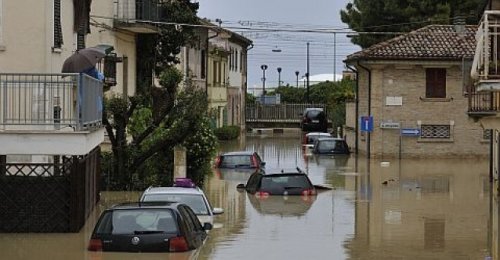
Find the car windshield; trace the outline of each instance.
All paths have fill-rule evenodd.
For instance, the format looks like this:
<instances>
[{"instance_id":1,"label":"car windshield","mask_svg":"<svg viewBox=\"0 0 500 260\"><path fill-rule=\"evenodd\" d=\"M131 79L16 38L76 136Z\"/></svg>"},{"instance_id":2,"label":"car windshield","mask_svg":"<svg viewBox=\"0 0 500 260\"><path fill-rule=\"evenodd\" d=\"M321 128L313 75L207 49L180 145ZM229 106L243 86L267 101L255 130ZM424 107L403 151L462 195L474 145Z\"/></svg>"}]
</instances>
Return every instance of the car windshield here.
<instances>
[{"instance_id":1,"label":"car windshield","mask_svg":"<svg viewBox=\"0 0 500 260\"><path fill-rule=\"evenodd\" d=\"M227 155L222 157L221 166L224 167L230 167L245 166L249 167L252 165L251 158L249 155L231 155L227 156Z\"/></svg>"},{"instance_id":2,"label":"car windshield","mask_svg":"<svg viewBox=\"0 0 500 260\"><path fill-rule=\"evenodd\" d=\"M103 216L98 227L97 228L96 233L105 234L143 234L166 233L177 233L178 228L173 214L172 210L168 209L124 209L122 210L118 210L110 211Z\"/></svg>"},{"instance_id":3,"label":"car windshield","mask_svg":"<svg viewBox=\"0 0 500 260\"><path fill-rule=\"evenodd\" d=\"M326 135L316 134L311 134L313 135L308 135L307 138L307 142L308 144L312 144L318 139L324 137L326 137Z\"/></svg>"},{"instance_id":4,"label":"car windshield","mask_svg":"<svg viewBox=\"0 0 500 260\"><path fill-rule=\"evenodd\" d=\"M196 215L208 215L209 213L208 206L205 201L202 195L198 194L146 194L143 199L143 201L162 201L177 202L185 204L191 208Z\"/></svg>"}]
</instances>

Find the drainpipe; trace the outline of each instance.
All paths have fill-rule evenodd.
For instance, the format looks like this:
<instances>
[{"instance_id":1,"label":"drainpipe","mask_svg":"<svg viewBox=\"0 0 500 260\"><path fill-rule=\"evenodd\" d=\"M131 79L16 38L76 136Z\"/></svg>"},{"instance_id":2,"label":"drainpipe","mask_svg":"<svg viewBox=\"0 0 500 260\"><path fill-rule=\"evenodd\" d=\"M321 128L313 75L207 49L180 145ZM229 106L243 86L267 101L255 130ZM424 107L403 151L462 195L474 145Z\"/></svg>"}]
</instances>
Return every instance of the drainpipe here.
<instances>
[{"instance_id":1,"label":"drainpipe","mask_svg":"<svg viewBox=\"0 0 500 260\"><path fill-rule=\"evenodd\" d=\"M359 94L359 75L358 71L354 68L347 64L346 63L346 67L350 70L353 71L356 75L356 87L355 106L355 134L356 132L355 139L355 154L358 154L358 150L359 140L358 136L359 126L359 119L358 121L359 115L359 98L358 100Z\"/></svg>"},{"instance_id":2,"label":"drainpipe","mask_svg":"<svg viewBox=\"0 0 500 260\"><path fill-rule=\"evenodd\" d=\"M253 43L249 43L251 44L246 48L245 59L244 67L245 69L244 73L245 75L244 91L242 99L243 99L242 102L241 101L243 107L242 108L244 112L242 114L242 124L244 124L244 129L246 132L246 102L248 83L248 52L254 47Z\"/></svg>"},{"instance_id":3,"label":"drainpipe","mask_svg":"<svg viewBox=\"0 0 500 260\"><path fill-rule=\"evenodd\" d=\"M357 66L367 71L368 73L368 116L371 116L371 97L372 73L370 69L360 64L358 60L357 62ZM371 146L371 133L369 132L367 132L367 156L368 160L370 158Z\"/></svg>"}]
</instances>

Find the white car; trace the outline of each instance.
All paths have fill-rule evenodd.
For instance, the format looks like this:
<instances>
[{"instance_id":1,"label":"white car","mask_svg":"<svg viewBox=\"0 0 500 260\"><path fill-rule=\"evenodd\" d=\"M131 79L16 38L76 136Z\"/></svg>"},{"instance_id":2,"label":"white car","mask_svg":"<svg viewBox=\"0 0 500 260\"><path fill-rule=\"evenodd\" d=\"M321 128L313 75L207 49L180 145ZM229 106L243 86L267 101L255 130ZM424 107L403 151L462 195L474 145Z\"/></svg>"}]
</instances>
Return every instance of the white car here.
<instances>
[{"instance_id":1,"label":"white car","mask_svg":"<svg viewBox=\"0 0 500 260\"><path fill-rule=\"evenodd\" d=\"M197 216L201 224L202 223L209 223L213 225L213 221L214 215L222 214L225 211L221 208L212 208L207 198L204 193L200 188L193 185L189 187L185 186L163 187L150 187L144 191L140 199L141 202L158 201L162 201L177 202L185 204L190 207Z\"/></svg>"},{"instance_id":2,"label":"white car","mask_svg":"<svg viewBox=\"0 0 500 260\"><path fill-rule=\"evenodd\" d=\"M306 134L305 133L303 140L303 146L305 151L303 151L307 154L311 153L312 148L313 150L314 143L318 138L331 137L333 136L329 133L317 132L311 132Z\"/></svg>"}]
</instances>

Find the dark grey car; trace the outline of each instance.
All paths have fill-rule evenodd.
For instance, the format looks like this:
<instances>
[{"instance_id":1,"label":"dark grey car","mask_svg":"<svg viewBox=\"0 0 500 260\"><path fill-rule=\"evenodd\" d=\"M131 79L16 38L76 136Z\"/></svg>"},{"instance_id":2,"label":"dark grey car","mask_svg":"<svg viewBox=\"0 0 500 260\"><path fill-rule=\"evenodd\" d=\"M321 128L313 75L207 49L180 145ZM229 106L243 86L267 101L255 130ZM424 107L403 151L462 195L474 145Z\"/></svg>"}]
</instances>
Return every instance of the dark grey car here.
<instances>
[{"instance_id":1,"label":"dark grey car","mask_svg":"<svg viewBox=\"0 0 500 260\"><path fill-rule=\"evenodd\" d=\"M204 242L207 236L206 230L210 230L213 226L207 222L202 226L193 211L185 204L165 202L140 202L122 204L106 209L101 215L95 227L88 246L88 250L93 251L114 251L137 252L177 252L188 251L200 247Z\"/></svg>"}]
</instances>

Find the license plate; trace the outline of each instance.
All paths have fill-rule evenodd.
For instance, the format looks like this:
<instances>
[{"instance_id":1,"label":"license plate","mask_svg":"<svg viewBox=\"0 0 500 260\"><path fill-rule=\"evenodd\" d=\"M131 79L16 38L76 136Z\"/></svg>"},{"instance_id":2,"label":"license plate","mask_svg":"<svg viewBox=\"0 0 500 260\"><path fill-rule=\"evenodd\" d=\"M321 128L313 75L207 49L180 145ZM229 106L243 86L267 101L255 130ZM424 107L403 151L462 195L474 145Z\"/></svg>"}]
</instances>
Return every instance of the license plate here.
<instances>
[{"instance_id":1,"label":"license plate","mask_svg":"<svg viewBox=\"0 0 500 260\"><path fill-rule=\"evenodd\" d=\"M312 120L312 123L319 123L319 120Z\"/></svg>"}]
</instances>

